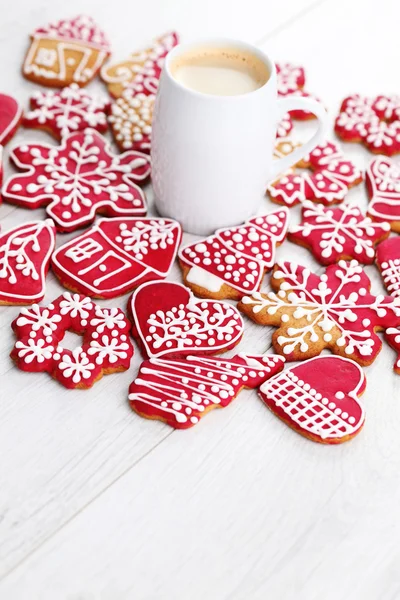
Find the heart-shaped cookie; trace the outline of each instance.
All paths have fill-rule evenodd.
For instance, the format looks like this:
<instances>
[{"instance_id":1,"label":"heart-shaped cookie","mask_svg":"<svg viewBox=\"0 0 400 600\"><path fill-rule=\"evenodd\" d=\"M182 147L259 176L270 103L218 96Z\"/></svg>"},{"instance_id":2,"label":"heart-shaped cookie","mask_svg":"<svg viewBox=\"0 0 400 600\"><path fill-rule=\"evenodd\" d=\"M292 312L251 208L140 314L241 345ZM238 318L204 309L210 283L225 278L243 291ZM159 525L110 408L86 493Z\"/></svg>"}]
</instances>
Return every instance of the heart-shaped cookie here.
<instances>
[{"instance_id":1,"label":"heart-shaped cookie","mask_svg":"<svg viewBox=\"0 0 400 600\"><path fill-rule=\"evenodd\" d=\"M235 346L240 340L243 334L243 321L236 308L225 302L202 300L196 300L189 289L180 284L169 282L156 282L146 282L139 287L130 299L129 308L133 323L132 335L137 339L143 354L146 358L166 356L183 356L196 353L207 354L215 354L227 351Z\"/></svg>"},{"instance_id":2,"label":"heart-shaped cookie","mask_svg":"<svg viewBox=\"0 0 400 600\"><path fill-rule=\"evenodd\" d=\"M22 108L14 98L6 94L0 94L0 144L4 145L12 138L19 126L22 118Z\"/></svg>"},{"instance_id":3,"label":"heart-shaped cookie","mask_svg":"<svg viewBox=\"0 0 400 600\"><path fill-rule=\"evenodd\" d=\"M393 231L400 233L400 165L388 157L380 156L371 162L366 174L367 187L370 198L370 202L367 213L374 221L389 221Z\"/></svg>"},{"instance_id":4,"label":"heart-shaped cookie","mask_svg":"<svg viewBox=\"0 0 400 600\"><path fill-rule=\"evenodd\" d=\"M259 395L269 409L288 425L302 435L314 441L327 444L337 444L347 441L356 435L363 426L365 417L364 410L358 399L365 389L366 381L363 371L356 363L348 359L336 356L323 356L314 358L288 369L265 382L260 388Z\"/></svg>"}]
</instances>

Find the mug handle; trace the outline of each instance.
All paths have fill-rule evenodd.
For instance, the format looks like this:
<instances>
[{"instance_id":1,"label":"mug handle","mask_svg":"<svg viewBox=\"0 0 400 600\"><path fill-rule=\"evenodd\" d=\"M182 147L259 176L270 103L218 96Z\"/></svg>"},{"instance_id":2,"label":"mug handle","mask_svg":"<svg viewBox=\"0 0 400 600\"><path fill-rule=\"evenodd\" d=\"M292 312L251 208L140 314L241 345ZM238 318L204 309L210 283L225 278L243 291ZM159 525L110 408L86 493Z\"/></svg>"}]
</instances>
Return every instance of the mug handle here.
<instances>
[{"instance_id":1,"label":"mug handle","mask_svg":"<svg viewBox=\"0 0 400 600\"><path fill-rule=\"evenodd\" d=\"M278 98L279 114L278 122L281 117L288 112L295 110L302 110L312 112L316 117L318 121L318 129L309 141L301 146L296 148L288 155L273 161L272 166L272 173L268 181L273 181L277 176L294 165L307 155L319 144L323 141L328 120L328 115L323 105L315 100L299 97L289 97Z\"/></svg>"}]
</instances>

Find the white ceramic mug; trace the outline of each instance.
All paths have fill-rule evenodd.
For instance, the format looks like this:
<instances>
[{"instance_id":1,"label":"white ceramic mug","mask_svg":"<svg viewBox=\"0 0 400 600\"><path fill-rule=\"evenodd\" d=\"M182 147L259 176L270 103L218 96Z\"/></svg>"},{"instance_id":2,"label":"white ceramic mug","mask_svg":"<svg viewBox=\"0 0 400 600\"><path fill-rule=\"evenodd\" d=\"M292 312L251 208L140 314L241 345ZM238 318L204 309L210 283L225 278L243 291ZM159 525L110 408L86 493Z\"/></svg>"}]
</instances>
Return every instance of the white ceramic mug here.
<instances>
[{"instance_id":1,"label":"white ceramic mug","mask_svg":"<svg viewBox=\"0 0 400 600\"><path fill-rule=\"evenodd\" d=\"M273 61L259 49L246 43L228 39L207 39L188 44L180 44L168 54L161 77L153 115L151 151L152 165L152 178L157 210L162 216L171 217L179 221L185 231L201 235L208 235L218 228L239 224L255 213L265 193L267 183L308 154L323 138L327 115L322 105L311 99L299 97L278 98L276 69ZM208 95L187 88L173 78L170 68L171 62L179 55L207 46L233 48L254 54L266 64L270 74L266 83L256 90L242 95L228 96ZM277 126L283 114L296 109L311 111L318 118L318 129L310 140L287 156L274 160L273 155Z\"/></svg>"}]
</instances>

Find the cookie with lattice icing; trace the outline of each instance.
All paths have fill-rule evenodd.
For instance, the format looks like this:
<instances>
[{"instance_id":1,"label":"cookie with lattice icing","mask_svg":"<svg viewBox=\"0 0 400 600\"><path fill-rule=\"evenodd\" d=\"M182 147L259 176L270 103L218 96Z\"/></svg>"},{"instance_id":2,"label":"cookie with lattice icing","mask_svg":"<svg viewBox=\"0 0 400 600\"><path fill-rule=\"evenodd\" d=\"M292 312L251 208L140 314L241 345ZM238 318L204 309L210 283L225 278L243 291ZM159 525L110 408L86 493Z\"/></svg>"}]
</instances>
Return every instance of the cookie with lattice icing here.
<instances>
[{"instance_id":1,"label":"cookie with lattice icing","mask_svg":"<svg viewBox=\"0 0 400 600\"><path fill-rule=\"evenodd\" d=\"M25 59L23 67L23 75L28 79L45 86L58 87L67 86L74 82L80 86L88 84L97 74L110 53L110 45L104 33L90 16L80 15L70 19L63 19L36 29L31 36L31 44Z\"/></svg>"},{"instance_id":2,"label":"cookie with lattice icing","mask_svg":"<svg viewBox=\"0 0 400 600\"><path fill-rule=\"evenodd\" d=\"M288 209L281 209L263 216L251 218L242 225L234 227L217 230L214 235L181 248L179 252L179 260L183 273L184 283L198 296L205 298L224 299L238 299L245 294L251 293L259 288L265 273L271 269L275 261L275 250L285 239L288 222Z\"/></svg>"},{"instance_id":3,"label":"cookie with lattice icing","mask_svg":"<svg viewBox=\"0 0 400 600\"><path fill-rule=\"evenodd\" d=\"M387 222L376 223L363 215L358 207L346 203L333 207L327 207L309 202L304 202L302 212L302 220L300 224L291 226L288 235L289 240L309 249L317 260L324 265L332 264L344 260L356 259L359 263L370 264L374 262L376 245L389 236L390 226Z\"/></svg>"},{"instance_id":4,"label":"cookie with lattice icing","mask_svg":"<svg viewBox=\"0 0 400 600\"><path fill-rule=\"evenodd\" d=\"M137 341L145 358L164 357L180 357L192 354L217 354L230 350L239 343L243 334L243 321L240 314L235 307L226 302L206 300L196 300L189 289L181 284L161 281L143 283L134 293L128 303L129 313L133 322L132 335Z\"/></svg>"},{"instance_id":5,"label":"cookie with lattice icing","mask_svg":"<svg viewBox=\"0 0 400 600\"><path fill-rule=\"evenodd\" d=\"M268 408L291 428L310 440L325 444L338 444L348 441L358 434L364 424L365 412L359 399L366 387L366 378L361 368L354 362L346 358L335 356L324 356L310 359L301 364L287 369L264 382L260 388L259 395Z\"/></svg>"},{"instance_id":6,"label":"cookie with lattice icing","mask_svg":"<svg viewBox=\"0 0 400 600\"><path fill-rule=\"evenodd\" d=\"M162 279L166 278L173 265L182 235L181 225L172 219L152 218L130 218L99 219L92 228L58 248L52 258L52 268L64 287L97 298L113 298L131 291L147 281Z\"/></svg>"},{"instance_id":7,"label":"cookie with lattice icing","mask_svg":"<svg viewBox=\"0 0 400 600\"><path fill-rule=\"evenodd\" d=\"M371 98L356 94L343 99L339 114L335 122L335 131L340 138L347 142L361 142L370 152L391 156L400 152L400 96L379 96Z\"/></svg>"},{"instance_id":8,"label":"cookie with lattice icing","mask_svg":"<svg viewBox=\"0 0 400 600\"><path fill-rule=\"evenodd\" d=\"M136 378L129 388L129 401L132 409L143 417L160 420L177 429L187 429L197 424L202 417L214 408L223 408L229 405L243 388L256 388L283 369L284 359L276 355L257 355L241 353L229 359L205 356L187 356L183 358L153 358L142 363Z\"/></svg>"},{"instance_id":9,"label":"cookie with lattice icing","mask_svg":"<svg viewBox=\"0 0 400 600\"><path fill-rule=\"evenodd\" d=\"M105 308L97 306L90 298L80 295L66 292L45 307L35 304L28 308L24 308L11 324L17 340L11 353L11 357L21 371L36 372L46 372L69 389L87 389L104 375L128 369L133 353L133 347L129 335L130 323L120 308ZM71 351L61 344L67 330L82 336L82 345Z\"/></svg>"},{"instance_id":10,"label":"cookie with lattice icing","mask_svg":"<svg viewBox=\"0 0 400 600\"><path fill-rule=\"evenodd\" d=\"M257 323L278 327L272 336L274 350L289 360L304 360L318 355L325 349L329 349L335 354L350 358L362 365L368 365L373 362L381 349L382 343L376 332L400 325L400 298L388 297L380 294L376 296L370 293L371 282L357 261L341 261L337 264L328 266L325 273L319 276L303 266L288 261L275 265L271 280L271 285L274 291L262 293L256 292L251 296L244 296L238 306L241 311Z\"/></svg>"},{"instance_id":11,"label":"cookie with lattice icing","mask_svg":"<svg viewBox=\"0 0 400 600\"><path fill-rule=\"evenodd\" d=\"M137 216L146 214L146 205L145 194L138 184L142 184L148 179L150 172L150 161L147 155L132 151L118 155L113 153L107 140L97 132L90 129L64 137L60 146L37 143L22 144L12 149L10 156L13 163L24 173L11 176L6 182L3 188L3 198L17 205L32 209L46 206L48 215L53 219L58 230L68 232L91 223L97 212L109 216Z\"/></svg>"}]
</instances>

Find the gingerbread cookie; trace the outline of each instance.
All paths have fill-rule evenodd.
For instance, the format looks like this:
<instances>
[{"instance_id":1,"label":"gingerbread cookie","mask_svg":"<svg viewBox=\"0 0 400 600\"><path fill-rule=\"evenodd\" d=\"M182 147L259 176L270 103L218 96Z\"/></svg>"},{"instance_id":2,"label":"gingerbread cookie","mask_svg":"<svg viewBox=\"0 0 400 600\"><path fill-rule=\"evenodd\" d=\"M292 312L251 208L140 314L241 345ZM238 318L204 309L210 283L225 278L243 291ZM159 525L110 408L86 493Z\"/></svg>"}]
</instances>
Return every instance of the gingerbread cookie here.
<instances>
[{"instance_id":1,"label":"gingerbread cookie","mask_svg":"<svg viewBox=\"0 0 400 600\"><path fill-rule=\"evenodd\" d=\"M136 152L127 152L121 155L113 154L106 139L94 130L89 129L66 137L58 147L37 143L20 145L11 150L10 158L18 168L26 172L11 176L3 187L3 197L17 205L34 209L43 206L47 206L47 212L54 220L59 231L72 231L93 221L97 212L110 216L137 216L146 214L145 194L136 182L143 183L150 175L150 161L146 155Z\"/></svg>"},{"instance_id":2,"label":"gingerbread cookie","mask_svg":"<svg viewBox=\"0 0 400 600\"><path fill-rule=\"evenodd\" d=\"M22 108L16 100L10 95L0 93L0 145L5 145L15 134L21 122L23 114Z\"/></svg>"},{"instance_id":3,"label":"gingerbread cookie","mask_svg":"<svg viewBox=\"0 0 400 600\"><path fill-rule=\"evenodd\" d=\"M388 328L385 333L385 338L389 344L397 353L397 357L393 367L395 372L400 375L400 326L395 328Z\"/></svg>"},{"instance_id":4,"label":"gingerbread cookie","mask_svg":"<svg viewBox=\"0 0 400 600\"><path fill-rule=\"evenodd\" d=\"M29 308L24 308L11 325L18 339L10 355L21 370L33 372L47 372L66 387L71 389L75 388L86 389L90 387L104 375L128 369L133 353L133 347L129 337L130 325L123 312L117 308L100 308L88 298L77 294L66 292L49 305L41 307L36 304ZM83 336L83 344L72 351L62 346L62 341L66 331L72 331Z\"/></svg>"},{"instance_id":5,"label":"gingerbread cookie","mask_svg":"<svg viewBox=\"0 0 400 600\"><path fill-rule=\"evenodd\" d=\"M395 237L387 240L378 246L376 254L376 262L381 274L385 286L389 294L394 297L400 297L400 237Z\"/></svg>"},{"instance_id":6,"label":"gingerbread cookie","mask_svg":"<svg viewBox=\"0 0 400 600\"><path fill-rule=\"evenodd\" d=\"M111 113L109 120L114 137L117 144L121 151L134 149L133 150L150 153L151 133L151 126L155 95L140 93L135 94L132 90L128 89L111 105Z\"/></svg>"},{"instance_id":7,"label":"gingerbread cookie","mask_svg":"<svg viewBox=\"0 0 400 600\"><path fill-rule=\"evenodd\" d=\"M302 266L288 262L276 265L271 278L271 285L274 291L265 293L256 292L250 297L245 295L239 304L239 309L257 323L275 326L279 328L273 335L273 346L276 352L283 355L289 360L303 360L319 355L322 350L326 348L339 355L353 359L361 365L369 365L374 361L381 348L382 344L376 332L394 326L400 325L400 298L392 298L381 295L375 296L370 293L370 280L356 260L349 262L341 261L337 264L328 266L325 273L319 276Z\"/></svg>"},{"instance_id":8,"label":"gingerbread cookie","mask_svg":"<svg viewBox=\"0 0 400 600\"><path fill-rule=\"evenodd\" d=\"M142 93L146 95L157 93L158 84L165 57L172 48L178 44L178 35L174 32L170 32L158 38L148 47L132 54L125 60L111 65L107 64L101 69L101 77L106 84L111 95L116 98L120 97L125 89L130 89L135 93Z\"/></svg>"},{"instance_id":9,"label":"gingerbread cookie","mask_svg":"<svg viewBox=\"0 0 400 600\"><path fill-rule=\"evenodd\" d=\"M378 96L374 98L368 98L356 94L346 98L341 105L340 112L335 122L335 131L340 138L348 142L361 142L370 152L391 156L400 152L400 96Z\"/></svg>"},{"instance_id":10,"label":"gingerbread cookie","mask_svg":"<svg viewBox=\"0 0 400 600\"><path fill-rule=\"evenodd\" d=\"M400 165L385 157L378 157L371 162L366 174L366 179L367 187L370 198L370 203L367 211L369 216L377 221L389 221L393 231L400 233Z\"/></svg>"},{"instance_id":11,"label":"gingerbread cookie","mask_svg":"<svg viewBox=\"0 0 400 600\"><path fill-rule=\"evenodd\" d=\"M276 180L267 187L267 192L273 201L290 207L308 200L318 202L324 205L336 204L343 201L350 188L360 183L363 177L361 172L353 163L345 157L336 143L327 141L316 147L308 156L298 163L295 167L284 173ZM297 172L296 167L310 170L310 172Z\"/></svg>"},{"instance_id":12,"label":"gingerbread cookie","mask_svg":"<svg viewBox=\"0 0 400 600\"><path fill-rule=\"evenodd\" d=\"M92 18L84 15L80 15L74 18L62 20L37 28L31 36L31 45L28 51L23 67L23 73L26 78L40 84L47 86L64 87L74 82L83 87L96 76L105 60L110 54L110 48L109 43L104 33L97 25Z\"/></svg>"},{"instance_id":13,"label":"gingerbread cookie","mask_svg":"<svg viewBox=\"0 0 400 600\"><path fill-rule=\"evenodd\" d=\"M43 92L37 90L30 99L30 106L31 110L25 113L23 121L23 126L45 130L59 140L71 133L83 130L90 127L103 134L107 129L107 114L110 108L110 101L104 98L94 97L82 89L75 83L56 92L51 90Z\"/></svg>"},{"instance_id":14,"label":"gingerbread cookie","mask_svg":"<svg viewBox=\"0 0 400 600\"><path fill-rule=\"evenodd\" d=\"M58 248L52 258L52 268L62 284L68 288L98 298L113 298L131 291L146 281L164 279L172 268L183 232L178 222L170 219L142 218L115 218L113 219L101 219L89 230Z\"/></svg>"},{"instance_id":15,"label":"gingerbread cookie","mask_svg":"<svg viewBox=\"0 0 400 600\"><path fill-rule=\"evenodd\" d=\"M219 229L214 235L181 248L179 252L179 259L183 274L184 282L196 295L204 298L227 299L238 299L243 295L258 290L265 272L271 269L275 261L275 249L285 238L288 222L288 209L282 209L263 216L251 218L243 225L229 228Z\"/></svg>"},{"instance_id":16,"label":"gingerbread cookie","mask_svg":"<svg viewBox=\"0 0 400 600\"><path fill-rule=\"evenodd\" d=\"M51 256L55 246L55 228L53 222L49 219L44 221L32 222L20 225L0 235L0 305L21 305L30 304L42 300L45 294L45 281L49 266Z\"/></svg>"},{"instance_id":17,"label":"gingerbread cookie","mask_svg":"<svg viewBox=\"0 0 400 600\"><path fill-rule=\"evenodd\" d=\"M260 397L270 410L290 427L305 437L313 441L326 444L338 444L350 440L362 429L365 417L364 410L359 400L366 387L366 378L361 368L351 360L335 356L324 356L311 359L274 376L262 385L259 392Z\"/></svg>"},{"instance_id":18,"label":"gingerbread cookie","mask_svg":"<svg viewBox=\"0 0 400 600\"><path fill-rule=\"evenodd\" d=\"M145 418L160 420L177 429L185 429L195 426L206 413L215 408L223 408L229 405L243 388L254 389L283 369L284 359L276 355L257 355L239 354L230 359L226 359L201 356L188 356L183 359L167 359L153 358L142 363L137 377L129 388L129 401L133 410Z\"/></svg>"},{"instance_id":19,"label":"gingerbread cookie","mask_svg":"<svg viewBox=\"0 0 400 600\"><path fill-rule=\"evenodd\" d=\"M302 212L302 221L299 225L291 226L288 237L291 241L309 249L321 264L326 265L335 263L343 259L347 260L356 259L363 264L373 264L375 256L375 246L388 237L390 232L390 224L385 222L375 223L368 217L363 216L359 208L346 203L334 208L326 208L321 205L310 202L304 202Z\"/></svg>"},{"instance_id":20,"label":"gingerbread cookie","mask_svg":"<svg viewBox=\"0 0 400 600\"><path fill-rule=\"evenodd\" d=\"M144 358L151 358L165 356L180 357L191 354L216 354L230 350L241 340L243 333L243 321L236 308L225 302L212 301L208 300L197 301L189 289L179 283L153 281L145 283L136 290L128 304L130 313L133 323L132 336L138 340Z\"/></svg>"}]
</instances>

